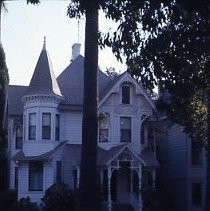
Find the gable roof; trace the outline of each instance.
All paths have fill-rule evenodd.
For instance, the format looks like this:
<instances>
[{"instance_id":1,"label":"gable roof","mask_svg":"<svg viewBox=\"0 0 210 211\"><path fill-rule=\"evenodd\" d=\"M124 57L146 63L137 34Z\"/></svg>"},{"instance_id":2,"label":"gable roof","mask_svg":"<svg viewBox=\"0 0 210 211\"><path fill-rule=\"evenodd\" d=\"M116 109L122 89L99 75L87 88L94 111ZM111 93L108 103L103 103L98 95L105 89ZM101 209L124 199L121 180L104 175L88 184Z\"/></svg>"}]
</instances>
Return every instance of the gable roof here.
<instances>
[{"instance_id":1,"label":"gable roof","mask_svg":"<svg viewBox=\"0 0 210 211\"><path fill-rule=\"evenodd\" d=\"M147 94L143 88L141 84L137 83L137 81L131 77L131 76L127 71L115 78L114 81L111 83L110 84L104 92L100 102L100 105L107 99L116 86L118 86L119 83L124 82L125 78L127 83L127 81L129 81L136 85L135 86L137 90L138 94L139 94L143 95L153 109L154 110L156 110L155 105L148 95Z\"/></svg>"},{"instance_id":2,"label":"gable roof","mask_svg":"<svg viewBox=\"0 0 210 211\"><path fill-rule=\"evenodd\" d=\"M84 84L83 86L84 72L84 57L80 55L79 55L57 78L59 86L60 86L62 94L64 95L65 99L64 103L66 104L75 105L82 105L83 103L83 92ZM98 74L98 90L100 94L104 88L110 83L111 79L101 71L99 69Z\"/></svg>"},{"instance_id":3,"label":"gable roof","mask_svg":"<svg viewBox=\"0 0 210 211\"><path fill-rule=\"evenodd\" d=\"M27 95L41 94L48 95L55 95L62 96L55 76L53 71L51 62L47 51L44 42L44 45L37 62L33 75L31 79L30 84L27 90Z\"/></svg>"},{"instance_id":4,"label":"gable roof","mask_svg":"<svg viewBox=\"0 0 210 211\"><path fill-rule=\"evenodd\" d=\"M67 109L81 110L83 103L83 92L84 84L83 86L84 72L84 57L80 55L75 59L72 62L56 79L52 69L52 67L50 59L44 43L44 45L39 57L29 87L16 86L16 90L14 89L8 89L9 99L9 113L21 115L23 112L23 104L21 98L25 95L51 95L64 96L64 99L59 106L59 109L69 110ZM112 92L123 80L127 80L132 82L137 87L138 93L143 95L147 100L153 109L155 109L154 103L152 102L143 89L140 84L139 84L131 77L129 73L125 72L113 79L107 76L106 74L99 70L98 73L98 89L100 106L109 96Z\"/></svg>"}]
</instances>

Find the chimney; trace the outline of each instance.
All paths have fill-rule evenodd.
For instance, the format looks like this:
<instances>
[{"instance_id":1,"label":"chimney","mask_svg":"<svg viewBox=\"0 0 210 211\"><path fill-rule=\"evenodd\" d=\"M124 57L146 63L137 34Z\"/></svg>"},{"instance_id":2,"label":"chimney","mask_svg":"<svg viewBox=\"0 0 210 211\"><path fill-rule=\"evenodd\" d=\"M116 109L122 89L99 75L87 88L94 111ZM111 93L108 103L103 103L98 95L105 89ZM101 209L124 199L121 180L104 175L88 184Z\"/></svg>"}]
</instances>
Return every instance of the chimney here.
<instances>
[{"instance_id":1,"label":"chimney","mask_svg":"<svg viewBox=\"0 0 210 211\"><path fill-rule=\"evenodd\" d=\"M72 56L71 61L75 60L80 54L80 50L81 44L79 43L74 43L72 46Z\"/></svg>"}]
</instances>

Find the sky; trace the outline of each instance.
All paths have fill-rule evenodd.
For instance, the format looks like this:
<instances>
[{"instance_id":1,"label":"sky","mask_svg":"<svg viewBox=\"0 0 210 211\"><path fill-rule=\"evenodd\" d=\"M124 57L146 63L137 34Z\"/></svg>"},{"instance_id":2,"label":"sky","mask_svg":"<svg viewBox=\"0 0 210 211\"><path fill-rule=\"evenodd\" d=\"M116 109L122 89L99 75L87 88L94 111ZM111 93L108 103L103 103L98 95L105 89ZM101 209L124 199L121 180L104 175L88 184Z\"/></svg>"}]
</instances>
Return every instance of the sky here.
<instances>
[{"instance_id":1,"label":"sky","mask_svg":"<svg viewBox=\"0 0 210 211\"><path fill-rule=\"evenodd\" d=\"M56 77L70 64L71 54L71 48L74 43L81 42L81 54L84 55L84 43L85 35L84 37L85 20L81 18L78 29L78 20L74 19L70 19L67 15L67 8L70 1L52 0L47 1L42 0L39 5L34 5L28 4L27 6L26 0L14 0L12 1L6 1L6 5L7 11L3 11L2 16L2 29L1 33L2 43L5 51L7 66L9 70L10 84L15 85L29 85L35 67L40 53L42 49L44 40L44 36L46 36L46 47L48 51ZM106 71L106 68L113 67L118 71L122 72L126 70L126 65L118 62L108 47L104 50L99 52L99 66L102 71ZM113 23L105 18L102 13L99 16L99 30L106 33L109 29L114 30L117 25Z\"/></svg>"}]
</instances>

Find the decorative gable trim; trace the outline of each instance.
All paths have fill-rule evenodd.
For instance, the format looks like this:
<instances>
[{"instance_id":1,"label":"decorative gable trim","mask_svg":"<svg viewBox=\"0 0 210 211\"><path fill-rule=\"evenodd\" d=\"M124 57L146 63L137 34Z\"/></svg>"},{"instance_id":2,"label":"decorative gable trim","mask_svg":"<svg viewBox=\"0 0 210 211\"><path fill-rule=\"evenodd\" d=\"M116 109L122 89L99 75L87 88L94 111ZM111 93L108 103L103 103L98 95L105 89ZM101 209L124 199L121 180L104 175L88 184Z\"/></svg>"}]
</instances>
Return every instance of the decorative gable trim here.
<instances>
[{"instance_id":1,"label":"decorative gable trim","mask_svg":"<svg viewBox=\"0 0 210 211\"><path fill-rule=\"evenodd\" d=\"M124 145L115 155L106 162L106 165L110 165L110 163L119 157L123 152L124 151L128 150L132 155L132 156L136 158L136 160L140 161L145 167L146 163L139 157L137 153L132 150L128 145Z\"/></svg>"},{"instance_id":2,"label":"decorative gable trim","mask_svg":"<svg viewBox=\"0 0 210 211\"><path fill-rule=\"evenodd\" d=\"M112 87L107 93L101 100L99 103L99 107L104 103L111 94L112 93L120 93L120 89L121 85L122 84L126 82L126 83L128 82L134 85L136 91L136 95L140 95L144 96L152 108L156 111L156 108L154 104L147 94L146 93L141 85L136 82L131 76L128 72L126 72L119 76L120 77L121 77Z\"/></svg>"}]
</instances>

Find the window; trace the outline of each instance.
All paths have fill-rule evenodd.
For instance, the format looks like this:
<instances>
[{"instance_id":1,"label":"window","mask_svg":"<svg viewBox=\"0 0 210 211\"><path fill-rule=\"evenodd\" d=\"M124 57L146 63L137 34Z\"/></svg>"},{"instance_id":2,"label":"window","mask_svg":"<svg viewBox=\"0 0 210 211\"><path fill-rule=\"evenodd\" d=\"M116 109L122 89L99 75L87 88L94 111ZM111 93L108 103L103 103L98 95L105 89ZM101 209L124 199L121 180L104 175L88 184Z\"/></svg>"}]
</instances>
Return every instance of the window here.
<instances>
[{"instance_id":1,"label":"window","mask_svg":"<svg viewBox=\"0 0 210 211\"><path fill-rule=\"evenodd\" d=\"M36 114L34 113L30 113L29 116L29 140L35 140L36 138Z\"/></svg>"},{"instance_id":2,"label":"window","mask_svg":"<svg viewBox=\"0 0 210 211\"><path fill-rule=\"evenodd\" d=\"M29 165L29 191L42 191L43 189L43 163L41 162L30 162Z\"/></svg>"},{"instance_id":3,"label":"window","mask_svg":"<svg viewBox=\"0 0 210 211\"><path fill-rule=\"evenodd\" d=\"M108 123L108 119L105 117L107 116L101 115L99 117L99 142L108 142L109 131L108 126L109 128Z\"/></svg>"},{"instance_id":4,"label":"window","mask_svg":"<svg viewBox=\"0 0 210 211\"><path fill-rule=\"evenodd\" d=\"M202 184L200 183L192 183L192 205L195 206L202 206Z\"/></svg>"},{"instance_id":5,"label":"window","mask_svg":"<svg viewBox=\"0 0 210 211\"><path fill-rule=\"evenodd\" d=\"M129 117L121 117L120 120L120 124L121 140L120 138L121 142L131 142L131 118Z\"/></svg>"},{"instance_id":6,"label":"window","mask_svg":"<svg viewBox=\"0 0 210 211\"><path fill-rule=\"evenodd\" d=\"M55 117L56 118L55 121L55 140L59 140L60 138L60 117L57 113Z\"/></svg>"},{"instance_id":7,"label":"window","mask_svg":"<svg viewBox=\"0 0 210 211\"><path fill-rule=\"evenodd\" d=\"M73 181L74 189L75 191L78 187L77 180L78 174L77 170L73 170L72 172L73 176Z\"/></svg>"},{"instance_id":8,"label":"window","mask_svg":"<svg viewBox=\"0 0 210 211\"><path fill-rule=\"evenodd\" d=\"M192 165L201 165L202 163L202 148L201 143L200 143L194 139L192 137L191 142L191 159Z\"/></svg>"},{"instance_id":9,"label":"window","mask_svg":"<svg viewBox=\"0 0 210 211\"><path fill-rule=\"evenodd\" d=\"M15 136L15 148L18 149L22 149L23 143L23 130L22 126L18 125L16 125Z\"/></svg>"},{"instance_id":10,"label":"window","mask_svg":"<svg viewBox=\"0 0 210 211\"><path fill-rule=\"evenodd\" d=\"M56 164L56 182L57 184L61 184L62 180L62 161L57 161Z\"/></svg>"},{"instance_id":11,"label":"window","mask_svg":"<svg viewBox=\"0 0 210 211\"><path fill-rule=\"evenodd\" d=\"M122 88L122 103L125 104L130 104L130 86L128 85L123 85Z\"/></svg>"},{"instance_id":12,"label":"window","mask_svg":"<svg viewBox=\"0 0 210 211\"><path fill-rule=\"evenodd\" d=\"M43 113L42 116L42 139L51 139L51 114L49 113Z\"/></svg>"},{"instance_id":13,"label":"window","mask_svg":"<svg viewBox=\"0 0 210 211\"><path fill-rule=\"evenodd\" d=\"M18 167L15 167L15 173L14 184L14 188L17 189L18 189Z\"/></svg>"},{"instance_id":14,"label":"window","mask_svg":"<svg viewBox=\"0 0 210 211\"><path fill-rule=\"evenodd\" d=\"M145 144L145 134L144 127L144 123L142 123L141 126L140 130L141 134L140 133L141 137L141 144Z\"/></svg>"}]
</instances>

